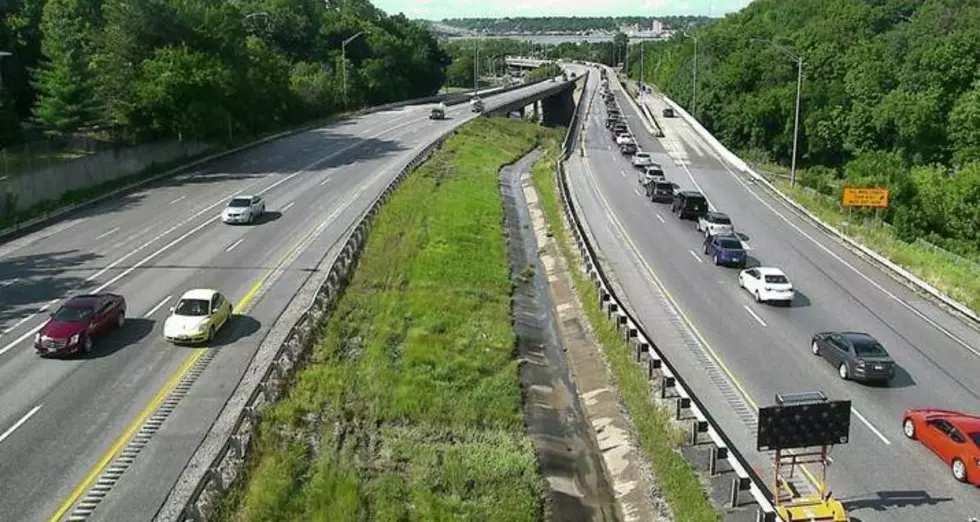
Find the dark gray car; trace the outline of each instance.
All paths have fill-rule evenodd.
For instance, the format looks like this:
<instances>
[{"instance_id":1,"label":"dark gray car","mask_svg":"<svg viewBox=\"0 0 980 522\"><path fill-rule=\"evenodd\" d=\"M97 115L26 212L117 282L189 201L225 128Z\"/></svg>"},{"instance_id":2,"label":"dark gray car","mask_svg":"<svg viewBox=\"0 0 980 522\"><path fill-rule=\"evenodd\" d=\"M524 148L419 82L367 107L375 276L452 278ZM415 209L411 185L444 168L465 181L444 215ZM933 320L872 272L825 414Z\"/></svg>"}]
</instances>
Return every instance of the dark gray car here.
<instances>
[{"instance_id":1,"label":"dark gray car","mask_svg":"<svg viewBox=\"0 0 980 522\"><path fill-rule=\"evenodd\" d=\"M828 331L815 334L811 341L811 352L815 355L821 356L829 363L836 367L841 378L847 380L887 382L894 377L896 365L884 347L877 340L867 333L847 331L843 332Z\"/></svg>"}]
</instances>

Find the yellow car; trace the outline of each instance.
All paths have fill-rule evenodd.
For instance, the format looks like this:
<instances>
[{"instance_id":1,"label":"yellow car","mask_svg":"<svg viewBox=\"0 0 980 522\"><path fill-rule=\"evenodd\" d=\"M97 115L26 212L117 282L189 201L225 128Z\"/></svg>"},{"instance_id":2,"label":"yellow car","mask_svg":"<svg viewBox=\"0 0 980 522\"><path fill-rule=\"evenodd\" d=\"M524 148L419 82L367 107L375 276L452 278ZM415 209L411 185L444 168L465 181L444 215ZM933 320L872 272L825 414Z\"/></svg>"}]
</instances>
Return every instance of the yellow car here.
<instances>
[{"instance_id":1,"label":"yellow car","mask_svg":"<svg viewBox=\"0 0 980 522\"><path fill-rule=\"evenodd\" d=\"M218 330L227 323L232 314L233 306L224 295L214 289L196 289L185 292L174 306L169 309L171 313L166 320L163 329L165 338L174 343L190 343L209 342L213 340Z\"/></svg>"}]
</instances>

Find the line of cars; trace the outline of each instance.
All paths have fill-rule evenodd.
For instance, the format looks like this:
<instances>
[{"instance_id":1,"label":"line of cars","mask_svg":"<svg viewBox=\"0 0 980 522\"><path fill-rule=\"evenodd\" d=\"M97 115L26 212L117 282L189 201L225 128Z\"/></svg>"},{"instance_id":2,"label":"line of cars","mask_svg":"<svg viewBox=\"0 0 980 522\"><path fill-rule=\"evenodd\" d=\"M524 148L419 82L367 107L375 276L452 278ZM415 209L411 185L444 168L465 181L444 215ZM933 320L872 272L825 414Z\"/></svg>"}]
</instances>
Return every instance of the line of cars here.
<instances>
[{"instance_id":1,"label":"line of cars","mask_svg":"<svg viewBox=\"0 0 980 522\"><path fill-rule=\"evenodd\" d=\"M34 336L33 343L36 354L45 357L92 353L96 341L124 327L126 320L127 303L125 297L117 293L104 292L76 295L69 298L56 310L52 313ZM211 342L219 330L228 323L232 315L233 306L228 298L217 289L191 289L180 296L164 323L163 336L169 341L177 344ZM266 202L260 195L241 195L232 198L221 212L221 221L228 224L253 224L266 213Z\"/></svg>"},{"instance_id":2,"label":"line of cars","mask_svg":"<svg viewBox=\"0 0 980 522\"><path fill-rule=\"evenodd\" d=\"M653 202L671 202L671 211L680 219L693 219L697 221L696 230L704 236L704 253L712 256L716 264L732 264L742 268L738 276L738 285L752 294L757 302L779 302L791 304L795 296L793 285L782 270L775 267L747 266L747 254L731 219L727 214L710 210L706 197L698 191L676 191L677 185L668 181L659 165L636 166L642 171L637 176L638 182L646 188L646 196ZM906 438L920 442L948 466L955 480L980 487L980 417L955 410L935 408L909 408L902 415L902 431ZM836 368L840 379L870 382L887 383L895 377L897 364L879 341L864 331L825 331L814 334L810 341L810 351ZM603 93L607 107L607 126L621 120L621 113L613 95L604 88Z\"/></svg>"}]
</instances>

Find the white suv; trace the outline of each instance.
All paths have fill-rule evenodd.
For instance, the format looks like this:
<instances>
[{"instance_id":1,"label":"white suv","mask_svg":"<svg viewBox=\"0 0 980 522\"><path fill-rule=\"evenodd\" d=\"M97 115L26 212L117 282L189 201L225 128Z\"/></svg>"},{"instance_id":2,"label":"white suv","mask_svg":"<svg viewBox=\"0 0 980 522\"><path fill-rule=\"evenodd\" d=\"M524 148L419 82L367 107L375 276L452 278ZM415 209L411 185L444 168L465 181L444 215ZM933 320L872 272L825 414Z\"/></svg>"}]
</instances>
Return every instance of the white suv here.
<instances>
[{"instance_id":1,"label":"white suv","mask_svg":"<svg viewBox=\"0 0 980 522\"><path fill-rule=\"evenodd\" d=\"M705 237L720 235L730 235L734 234L734 227L728 215L720 212L709 212L698 219L697 230L704 233Z\"/></svg>"}]
</instances>

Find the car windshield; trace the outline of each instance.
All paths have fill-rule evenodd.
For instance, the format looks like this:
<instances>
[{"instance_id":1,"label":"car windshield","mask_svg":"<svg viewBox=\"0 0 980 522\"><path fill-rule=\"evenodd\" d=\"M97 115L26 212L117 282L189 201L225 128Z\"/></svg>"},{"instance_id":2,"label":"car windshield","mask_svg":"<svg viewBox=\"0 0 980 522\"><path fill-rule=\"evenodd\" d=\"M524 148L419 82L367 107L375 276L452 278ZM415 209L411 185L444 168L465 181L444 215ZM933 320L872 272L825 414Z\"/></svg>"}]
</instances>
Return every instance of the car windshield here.
<instances>
[{"instance_id":1,"label":"car windshield","mask_svg":"<svg viewBox=\"0 0 980 522\"><path fill-rule=\"evenodd\" d=\"M209 301L201 299L182 299L175 308L174 313L175 315L188 316L207 316L209 312Z\"/></svg>"},{"instance_id":2,"label":"car windshield","mask_svg":"<svg viewBox=\"0 0 980 522\"><path fill-rule=\"evenodd\" d=\"M974 444L980 447L980 432L974 432L969 434L970 439L974 442Z\"/></svg>"},{"instance_id":3,"label":"car windshield","mask_svg":"<svg viewBox=\"0 0 980 522\"><path fill-rule=\"evenodd\" d=\"M882 357L888 355L886 351L878 342L870 340L857 340L852 342L854 346L855 352L858 357Z\"/></svg>"},{"instance_id":4,"label":"car windshield","mask_svg":"<svg viewBox=\"0 0 980 522\"><path fill-rule=\"evenodd\" d=\"M731 224L731 220L727 217L712 216L708 219L714 224L727 225Z\"/></svg>"},{"instance_id":5,"label":"car windshield","mask_svg":"<svg viewBox=\"0 0 980 522\"><path fill-rule=\"evenodd\" d=\"M730 239L718 239L720 248L728 250L742 250L742 245L738 240Z\"/></svg>"},{"instance_id":6,"label":"car windshield","mask_svg":"<svg viewBox=\"0 0 980 522\"><path fill-rule=\"evenodd\" d=\"M765 279L767 283L780 284L788 284L789 282L785 276L781 275L765 275Z\"/></svg>"},{"instance_id":7,"label":"car windshield","mask_svg":"<svg viewBox=\"0 0 980 522\"><path fill-rule=\"evenodd\" d=\"M672 184L668 183L658 183L654 186L656 190L669 190L673 188Z\"/></svg>"},{"instance_id":8,"label":"car windshield","mask_svg":"<svg viewBox=\"0 0 980 522\"><path fill-rule=\"evenodd\" d=\"M91 316L94 311L94 308L86 306L63 306L54 313L53 317L56 321L63 322L75 322L87 320Z\"/></svg>"},{"instance_id":9,"label":"car windshield","mask_svg":"<svg viewBox=\"0 0 980 522\"><path fill-rule=\"evenodd\" d=\"M229 202L228 206L236 208L247 207L250 205L250 198L234 198Z\"/></svg>"}]
</instances>

